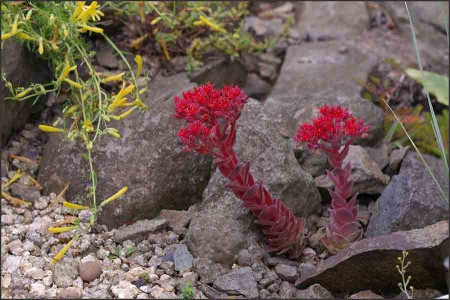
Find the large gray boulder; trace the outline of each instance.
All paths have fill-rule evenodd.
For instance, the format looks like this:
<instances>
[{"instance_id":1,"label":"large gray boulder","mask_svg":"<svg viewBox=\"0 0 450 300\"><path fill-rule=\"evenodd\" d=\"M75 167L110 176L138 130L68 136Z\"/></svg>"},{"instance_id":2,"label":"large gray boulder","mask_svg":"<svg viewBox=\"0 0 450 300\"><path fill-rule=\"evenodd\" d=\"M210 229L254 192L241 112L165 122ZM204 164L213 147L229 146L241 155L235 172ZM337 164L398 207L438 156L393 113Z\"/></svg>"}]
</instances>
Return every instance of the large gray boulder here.
<instances>
[{"instance_id":1,"label":"large gray boulder","mask_svg":"<svg viewBox=\"0 0 450 300\"><path fill-rule=\"evenodd\" d=\"M150 95L148 100L149 110L141 115L135 114L122 121L112 122L110 126L118 129L122 136L119 140L105 136L94 148L93 154L94 166L98 176L97 197L99 201L107 198L123 187L128 185L129 189L122 199L111 203L105 206L99 217L99 221L109 227L117 227L125 223L142 219L149 219L157 215L161 209L186 209L194 203L201 200L201 194L210 177L211 157L184 152L175 135L184 123L174 118L174 95L193 87L184 73L171 77L157 77L150 85ZM86 161L80 156L84 151L79 144L66 143L59 135L52 134L45 149L38 179L43 183L46 191L59 192L66 181L71 183L66 196L69 201L90 203L86 196L90 184Z\"/></svg>"},{"instance_id":2,"label":"large gray boulder","mask_svg":"<svg viewBox=\"0 0 450 300\"><path fill-rule=\"evenodd\" d=\"M330 1L305 1L301 2L299 21L296 25L302 39L311 40L343 39L358 35L363 31L369 29L369 17L365 3L362 1L344 1L340 2Z\"/></svg>"},{"instance_id":3,"label":"large gray boulder","mask_svg":"<svg viewBox=\"0 0 450 300\"><path fill-rule=\"evenodd\" d=\"M439 190L436 184L418 156L416 152L410 152L403 161L398 175L394 176L389 184L381 196L377 201L375 213L370 220L366 235L369 237L387 234L398 231L420 228L430 225L442 220L448 219L448 203ZM444 162L434 157L428 155L424 155L427 162L448 198L448 192L449 182L445 172Z\"/></svg>"},{"instance_id":4,"label":"large gray boulder","mask_svg":"<svg viewBox=\"0 0 450 300\"><path fill-rule=\"evenodd\" d=\"M355 78L365 81L369 74L376 65L376 60L371 56L360 53L357 49L349 48L342 52L341 43L333 41L329 42L311 43L289 47L278 80L271 93L264 104L267 114L274 119L282 135L291 138L295 135L299 124L311 120L314 116L317 107L326 103L330 104L338 104L349 109L355 116L362 119L371 126L368 139L364 140L363 144L373 144L383 136L383 111L372 103L360 97L361 87L355 82Z\"/></svg>"},{"instance_id":5,"label":"large gray boulder","mask_svg":"<svg viewBox=\"0 0 450 300\"><path fill-rule=\"evenodd\" d=\"M446 272L443 262L448 253L449 241L449 226L448 221L442 221L424 228L397 232L387 235L373 237L352 243L349 247L319 263L316 268L305 270L296 282L296 287L302 289L314 284L319 284L331 292L338 294L351 294L365 289L369 289L374 292L380 294L398 293L398 287L397 283L401 281L401 277L395 265L399 263L396 257L401 257L403 249L409 252L407 259L411 263L407 270L407 276L413 276L410 285L417 289L426 289L430 288L437 289L443 292L447 291L446 280Z\"/></svg>"},{"instance_id":6,"label":"large gray boulder","mask_svg":"<svg viewBox=\"0 0 450 300\"><path fill-rule=\"evenodd\" d=\"M51 76L45 64L37 59L22 46L18 43L10 39L5 41L1 53L1 67L2 71L5 75L7 80L12 83L13 87L23 87L27 88L31 83L41 83L50 80ZM12 133L23 126L33 113L37 112L42 109L42 105L37 105L33 106L34 99L27 99L23 101L5 100L4 98L10 96L9 90L5 86L3 79L0 82L0 93L2 96L0 99L0 147L3 147Z\"/></svg>"},{"instance_id":7,"label":"large gray boulder","mask_svg":"<svg viewBox=\"0 0 450 300\"><path fill-rule=\"evenodd\" d=\"M271 193L275 196L280 196L286 205L291 208L296 215L307 216L320 210L320 196L311 175L305 172L298 164L284 139L279 135L270 119L264 112L261 104L254 99L250 99L246 105L237 124L237 138L235 150L240 160L251 163L251 171L256 180L263 180ZM254 221L248 210L241 208L241 200L236 198L233 193L224 187L228 181L216 170L203 194L203 200L192 220L186 236L186 243L195 257L206 257L215 262L229 264L240 249L245 248Z\"/></svg>"}]
</instances>

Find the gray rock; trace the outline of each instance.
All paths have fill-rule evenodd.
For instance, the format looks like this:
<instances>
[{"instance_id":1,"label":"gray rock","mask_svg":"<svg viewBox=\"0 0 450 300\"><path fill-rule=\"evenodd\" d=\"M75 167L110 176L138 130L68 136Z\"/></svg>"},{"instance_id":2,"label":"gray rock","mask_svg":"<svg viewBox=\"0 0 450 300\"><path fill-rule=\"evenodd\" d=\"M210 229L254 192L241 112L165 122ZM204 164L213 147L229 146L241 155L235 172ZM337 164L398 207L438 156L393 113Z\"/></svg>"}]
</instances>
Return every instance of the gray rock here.
<instances>
[{"instance_id":1,"label":"gray rock","mask_svg":"<svg viewBox=\"0 0 450 300\"><path fill-rule=\"evenodd\" d=\"M284 264L277 264L275 267L275 271L278 276L283 280L293 283L295 282L298 277L297 267Z\"/></svg>"},{"instance_id":2,"label":"gray rock","mask_svg":"<svg viewBox=\"0 0 450 300\"><path fill-rule=\"evenodd\" d=\"M257 284L254 278L253 272L250 267L244 267L231 272L221 276L216 279L213 284L214 288L229 295L242 295L249 298L254 298L258 297L258 293Z\"/></svg>"},{"instance_id":3,"label":"gray rock","mask_svg":"<svg viewBox=\"0 0 450 300\"><path fill-rule=\"evenodd\" d=\"M319 284L314 284L303 290L298 290L295 294L295 298L302 299L329 299L334 298L330 292Z\"/></svg>"},{"instance_id":4,"label":"gray rock","mask_svg":"<svg viewBox=\"0 0 450 300\"><path fill-rule=\"evenodd\" d=\"M210 175L211 157L182 151L182 145L177 141L176 133L182 127L183 121L174 119L174 96L182 91L193 87L184 73L171 77L157 77L150 84L151 95L147 102L151 105L151 109L143 114L137 114L120 121L112 121L109 126L118 129L123 138L117 139L105 137L98 142L93 153L98 179L97 199L106 199L126 185L130 188L121 200L112 202L104 206L98 222L114 228L128 222L155 217L163 208L181 210L186 209L194 203L201 200L201 193L208 181ZM61 135L52 135L45 148L37 181L43 182L45 191L60 191L66 181L70 181L71 185L66 194L66 199L72 199L77 196L83 198L90 184L86 162L80 155L82 145L70 145L63 141Z\"/></svg>"},{"instance_id":5,"label":"gray rock","mask_svg":"<svg viewBox=\"0 0 450 300\"><path fill-rule=\"evenodd\" d=\"M243 249L239 251L238 256L238 264L241 266L250 266L253 264L252 259L248 250L247 249Z\"/></svg>"},{"instance_id":6,"label":"gray rock","mask_svg":"<svg viewBox=\"0 0 450 300\"><path fill-rule=\"evenodd\" d=\"M373 161L376 162L380 169L383 170L389 164L390 160L389 154L390 152L390 147L389 143L385 142L382 142L380 146L374 147L364 147L364 148Z\"/></svg>"},{"instance_id":7,"label":"gray rock","mask_svg":"<svg viewBox=\"0 0 450 300\"><path fill-rule=\"evenodd\" d=\"M184 231L183 230L183 228L186 228L189 224L194 214L195 213L191 210L188 211L184 210L183 211L171 210L164 209L160 211L159 217L167 220L168 226L170 228L176 232Z\"/></svg>"},{"instance_id":8,"label":"gray rock","mask_svg":"<svg viewBox=\"0 0 450 300\"><path fill-rule=\"evenodd\" d=\"M129 240L139 242L143 240L151 233L155 232L164 228L167 224L167 220L163 219L153 219L151 220L140 220L131 225L122 226L115 231L113 238L116 243L120 243Z\"/></svg>"},{"instance_id":9,"label":"gray rock","mask_svg":"<svg viewBox=\"0 0 450 300\"><path fill-rule=\"evenodd\" d=\"M109 69L117 69L119 66L119 60L116 53L114 51L106 42L99 42L97 46L96 53L95 57L98 63L102 66Z\"/></svg>"},{"instance_id":10,"label":"gray rock","mask_svg":"<svg viewBox=\"0 0 450 300\"><path fill-rule=\"evenodd\" d=\"M256 99L260 101L264 99L270 93L271 89L271 85L262 79L256 74L251 72L248 76L244 86L242 88L247 95L252 98Z\"/></svg>"},{"instance_id":11,"label":"gray rock","mask_svg":"<svg viewBox=\"0 0 450 300\"><path fill-rule=\"evenodd\" d=\"M215 263L209 259L207 258L195 258L193 261L193 267L200 277L200 280L206 284L213 283L215 279L221 275L225 274L228 270L220 264L219 263Z\"/></svg>"},{"instance_id":12,"label":"gray rock","mask_svg":"<svg viewBox=\"0 0 450 300\"><path fill-rule=\"evenodd\" d=\"M392 180L377 202L375 212L370 220L366 233L368 237L376 236L398 231L422 228L448 218L448 203L440 192L431 176L416 153L411 151L402 162L399 175L393 176ZM448 200L448 178L446 178L445 169L441 160L425 154L424 157L444 191Z\"/></svg>"},{"instance_id":13,"label":"gray rock","mask_svg":"<svg viewBox=\"0 0 450 300\"><path fill-rule=\"evenodd\" d=\"M351 145L348 154L344 160L343 164L344 166L350 161L352 167L351 176L354 182L353 189L352 188L353 193L376 194L381 194L384 190L389 181L389 176L383 174L378 164L374 162L363 147ZM319 187L328 189L334 186L332 181L326 174L315 178L316 184Z\"/></svg>"},{"instance_id":14,"label":"gray rock","mask_svg":"<svg viewBox=\"0 0 450 300\"><path fill-rule=\"evenodd\" d=\"M401 147L401 148L393 150L389 158L389 164L387 169L387 173L392 174L397 174L399 170L401 164L408 150L408 147Z\"/></svg>"},{"instance_id":15,"label":"gray rock","mask_svg":"<svg viewBox=\"0 0 450 300\"><path fill-rule=\"evenodd\" d=\"M351 47L344 54L339 51L341 44L335 41L319 43L309 43L298 46L292 46L288 48L278 80L264 104L265 110L269 116L275 121L281 134L287 138L293 138L297 131L299 124L303 122L309 122L315 116L317 107L324 104L338 104L350 110L358 118L363 119L365 123L370 124L369 138L356 140L356 144L369 145L374 144L383 137L383 121L384 115L382 109L369 101L360 97L361 86L356 83L354 78L365 81L377 62L375 57L361 53L358 49Z\"/></svg>"},{"instance_id":16,"label":"gray rock","mask_svg":"<svg viewBox=\"0 0 450 300\"><path fill-rule=\"evenodd\" d=\"M236 85L241 86L245 83L247 76L247 72L245 68L239 60L232 60L228 57L220 57L206 62L199 70L189 73L188 76L191 81L199 84L203 84L207 82L211 82L214 86L218 88L222 88L224 84L229 85Z\"/></svg>"},{"instance_id":17,"label":"gray rock","mask_svg":"<svg viewBox=\"0 0 450 300\"><path fill-rule=\"evenodd\" d=\"M349 299L384 299L383 297L377 294L376 294L369 290L363 290L365 291L361 291L350 296L349 295Z\"/></svg>"},{"instance_id":18,"label":"gray rock","mask_svg":"<svg viewBox=\"0 0 450 300\"><path fill-rule=\"evenodd\" d=\"M62 288L66 288L71 286L73 282L78 276L78 264L76 260L68 258L64 258L64 259L60 261L54 265L53 274L53 281L56 286Z\"/></svg>"},{"instance_id":19,"label":"gray rock","mask_svg":"<svg viewBox=\"0 0 450 300\"><path fill-rule=\"evenodd\" d=\"M136 286L129 282L121 280L118 285L113 285L111 288L111 293L112 291L113 295L120 299L132 299L136 297L140 292L140 291Z\"/></svg>"},{"instance_id":20,"label":"gray rock","mask_svg":"<svg viewBox=\"0 0 450 300\"><path fill-rule=\"evenodd\" d=\"M271 256L267 258L267 265L273 267L277 265L278 264L282 264L290 266L295 266L296 268L299 264L299 262L276 256Z\"/></svg>"},{"instance_id":21,"label":"gray rock","mask_svg":"<svg viewBox=\"0 0 450 300\"><path fill-rule=\"evenodd\" d=\"M286 281L283 281L280 286L279 293L280 297L283 299L293 298L296 294L297 290L293 284Z\"/></svg>"},{"instance_id":22,"label":"gray rock","mask_svg":"<svg viewBox=\"0 0 450 300\"><path fill-rule=\"evenodd\" d=\"M263 180L271 193L281 197L285 204L293 210L294 214L304 216L316 212L320 209L320 196L311 176L302 170L295 159L286 142L278 133L264 112L260 103L250 98L237 123L237 139L235 150L240 160L251 163L250 171L257 180ZM241 200L236 198L233 193L224 187L228 181L216 170L203 194L203 201L192 220L185 237L186 243L195 257L207 257L216 262L230 264L241 248L246 248L249 233L254 220L247 210L241 208Z\"/></svg>"},{"instance_id":23,"label":"gray rock","mask_svg":"<svg viewBox=\"0 0 450 300\"><path fill-rule=\"evenodd\" d=\"M318 2L314 1L305 1L301 10L302 12L299 18L300 21L294 27L299 30L300 36L304 39L319 40L351 38L358 35L363 31L369 28L369 16L364 2L344 1L338 3L331 1Z\"/></svg>"},{"instance_id":24,"label":"gray rock","mask_svg":"<svg viewBox=\"0 0 450 300\"><path fill-rule=\"evenodd\" d=\"M209 299L220 299L227 298L228 296L227 294L223 293L222 293L218 291L206 284L201 284L200 283L199 288Z\"/></svg>"},{"instance_id":25,"label":"gray rock","mask_svg":"<svg viewBox=\"0 0 450 300\"><path fill-rule=\"evenodd\" d=\"M80 299L82 296L82 289L75 287L70 287L63 289L59 289L57 294L59 299Z\"/></svg>"},{"instance_id":26,"label":"gray rock","mask_svg":"<svg viewBox=\"0 0 450 300\"><path fill-rule=\"evenodd\" d=\"M446 270L442 263L447 254L449 243L449 232L448 221L441 222L419 229L395 232L388 235L378 236L351 243L349 247L323 261L316 268L301 273L301 277L296 282L296 287L302 289L312 284L317 283L333 293L344 293L351 294L369 288L375 293L381 294L398 293L399 274L394 264L398 262L397 257L402 257L402 250L407 250L409 254L407 259L411 264L406 271L408 275L412 276L415 289L433 288L440 290L446 290Z\"/></svg>"},{"instance_id":27,"label":"gray rock","mask_svg":"<svg viewBox=\"0 0 450 300\"><path fill-rule=\"evenodd\" d=\"M31 83L42 83L51 80L52 76L46 66L46 62L38 60L35 55L28 52L25 47L10 39L5 41L1 53L1 67L2 71L5 75L7 80L12 83L13 87L23 87L27 88ZM44 107L45 99L39 100L37 105L33 105L34 99L27 99L24 101L7 100L3 98L10 96L9 91L2 79L0 82L0 93L2 96L0 100L0 147L3 147L13 132L21 129L33 113L41 111Z\"/></svg>"},{"instance_id":28,"label":"gray rock","mask_svg":"<svg viewBox=\"0 0 450 300\"><path fill-rule=\"evenodd\" d=\"M91 282L98 278L101 275L102 271L102 265L100 261L88 261L81 264L79 269L79 273L82 280L86 282Z\"/></svg>"},{"instance_id":29,"label":"gray rock","mask_svg":"<svg viewBox=\"0 0 450 300\"><path fill-rule=\"evenodd\" d=\"M244 19L244 30L252 34L256 39L260 39L262 40L269 37L278 36L282 32L283 28L283 23L282 19L278 18L267 20L254 16L249 16Z\"/></svg>"},{"instance_id":30,"label":"gray rock","mask_svg":"<svg viewBox=\"0 0 450 300\"><path fill-rule=\"evenodd\" d=\"M46 289L45 285L39 282L35 282L37 283L32 283L30 286L30 293L33 298L39 298L37 299L43 298L45 297Z\"/></svg>"},{"instance_id":31,"label":"gray rock","mask_svg":"<svg viewBox=\"0 0 450 300\"><path fill-rule=\"evenodd\" d=\"M175 270L180 272L181 273L187 271L191 269L193 265L193 257L192 255L187 248L188 247L184 244L177 244L173 253L173 260L175 264Z\"/></svg>"},{"instance_id":32,"label":"gray rock","mask_svg":"<svg viewBox=\"0 0 450 300\"><path fill-rule=\"evenodd\" d=\"M20 183L12 183L11 188L12 194L16 197L32 202L32 203L38 201L41 196L41 194L39 190L34 186L21 185Z\"/></svg>"}]
</instances>

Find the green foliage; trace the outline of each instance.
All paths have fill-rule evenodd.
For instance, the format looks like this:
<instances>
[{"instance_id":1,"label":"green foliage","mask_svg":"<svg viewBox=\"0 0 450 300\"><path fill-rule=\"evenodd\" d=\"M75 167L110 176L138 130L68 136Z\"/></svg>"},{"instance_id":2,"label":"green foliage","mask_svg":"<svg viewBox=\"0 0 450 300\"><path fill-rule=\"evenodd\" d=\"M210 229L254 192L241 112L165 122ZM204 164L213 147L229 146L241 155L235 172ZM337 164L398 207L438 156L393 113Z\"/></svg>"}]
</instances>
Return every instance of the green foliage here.
<instances>
[{"instance_id":1,"label":"green foliage","mask_svg":"<svg viewBox=\"0 0 450 300\"><path fill-rule=\"evenodd\" d=\"M152 20L150 24L151 30L150 34L160 45L167 60L170 60L170 49L175 52L180 52L188 56L188 62L186 68L189 71L195 70L202 66L202 59L204 54L212 50L218 51L228 55L233 58L239 56L241 52L260 52L273 46L279 37L270 38L263 41L256 41L252 35L243 30L243 18L249 14L248 8L249 2L194 1L190 2L163 1L159 2L147 2L143 1L131 2L126 1L122 2L108 2L108 5L122 15L139 15L144 24L147 16L151 16ZM286 35L293 22L292 18L288 18L285 25L282 35ZM177 45L182 40L188 40L189 47L181 48Z\"/></svg>"},{"instance_id":2,"label":"green foliage","mask_svg":"<svg viewBox=\"0 0 450 300\"><path fill-rule=\"evenodd\" d=\"M407 75L414 79L418 82L424 87L425 91L435 96L438 102L445 105L449 106L449 80L447 76L443 76L433 72L423 71L423 73L419 70L411 68L407 68L405 72Z\"/></svg>"},{"instance_id":3,"label":"green foliage","mask_svg":"<svg viewBox=\"0 0 450 300\"><path fill-rule=\"evenodd\" d=\"M87 196L91 199L91 207L78 206L79 208L91 210L90 219L86 224L77 223L77 231L88 232L96 220L101 206L119 198L127 191L128 187L124 187L115 194L97 205L96 196L97 179L91 153L95 143L105 134L120 139L120 135L116 129L109 126L110 120L122 120L135 111L143 111L148 108L140 99L142 92L138 89L136 78L140 75L142 67L142 57L136 56L135 60L137 66L135 71L120 51L103 32L102 28L96 27L96 23L104 15L97 1L91 1L88 6L84 1L45 2L41 1L26 1L14 2L3 2L1 6L2 16L2 45L12 39L26 46L29 50L48 62L49 68L53 75L53 81L43 84L32 83L27 87L14 87L3 72L0 76L11 96L4 99L15 101L23 101L27 99L33 99L52 92L65 97L63 113L52 125L38 125L42 131L55 134L61 134L69 141L80 140L87 150L84 156L89 164L91 187ZM86 33L99 35L104 38L123 60L129 71L118 74L105 74L97 72L91 61L96 51L90 51L85 35ZM105 84L112 81L122 82L122 87L118 93L114 95L105 88ZM72 240L54 257L54 263L60 260L80 234L76 234ZM89 75L82 78L79 72L82 66ZM65 207L78 207L74 203L65 202ZM68 228L53 228L52 232L57 233ZM2 197L9 197L6 193L2 192ZM133 100L128 102L130 96Z\"/></svg>"},{"instance_id":4,"label":"green foliage","mask_svg":"<svg viewBox=\"0 0 450 300\"><path fill-rule=\"evenodd\" d=\"M187 283L189 284L182 290L182 299L194 299L194 291L193 287L191 283Z\"/></svg>"},{"instance_id":5,"label":"green foliage","mask_svg":"<svg viewBox=\"0 0 450 300\"><path fill-rule=\"evenodd\" d=\"M406 258L409 254L406 250L402 250L402 257L397 257L397 261L398 260L400 264L395 266L397 269L402 278L402 282L398 283L398 285L400 289L405 295L408 299L413 299L414 290L413 286L409 286L410 282L412 278L411 276L406 276L406 271L409 266L410 266L411 262L409 261L406 262Z\"/></svg>"},{"instance_id":6,"label":"green foliage","mask_svg":"<svg viewBox=\"0 0 450 300\"><path fill-rule=\"evenodd\" d=\"M130 256L135 252L136 252L137 248L133 246L129 246L131 247L127 247L125 253L125 257L129 257Z\"/></svg>"}]
</instances>

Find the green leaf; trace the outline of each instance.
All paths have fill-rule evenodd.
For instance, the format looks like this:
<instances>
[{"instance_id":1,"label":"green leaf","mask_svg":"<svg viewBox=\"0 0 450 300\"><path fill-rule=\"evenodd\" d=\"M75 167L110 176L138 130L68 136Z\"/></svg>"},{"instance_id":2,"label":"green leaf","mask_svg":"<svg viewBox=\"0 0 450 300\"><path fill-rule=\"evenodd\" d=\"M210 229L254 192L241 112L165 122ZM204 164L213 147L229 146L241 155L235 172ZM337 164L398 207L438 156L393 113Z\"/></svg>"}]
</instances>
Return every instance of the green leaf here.
<instances>
[{"instance_id":1,"label":"green leaf","mask_svg":"<svg viewBox=\"0 0 450 300\"><path fill-rule=\"evenodd\" d=\"M449 95L448 91L449 87L449 81L448 77L444 76L438 74L433 72L423 71L423 76L420 70L415 69L411 68L407 68L405 72L409 76L424 86L425 90L434 95L440 103L449 106Z\"/></svg>"}]
</instances>

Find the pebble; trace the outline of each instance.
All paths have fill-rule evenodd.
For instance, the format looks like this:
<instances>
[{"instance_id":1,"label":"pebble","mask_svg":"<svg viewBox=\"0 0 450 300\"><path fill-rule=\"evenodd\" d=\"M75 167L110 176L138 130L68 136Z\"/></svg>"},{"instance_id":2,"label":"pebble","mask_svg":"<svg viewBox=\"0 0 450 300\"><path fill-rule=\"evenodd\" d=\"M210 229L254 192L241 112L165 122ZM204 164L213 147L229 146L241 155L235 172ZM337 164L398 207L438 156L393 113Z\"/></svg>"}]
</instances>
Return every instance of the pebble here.
<instances>
[{"instance_id":1,"label":"pebble","mask_svg":"<svg viewBox=\"0 0 450 300\"><path fill-rule=\"evenodd\" d=\"M15 220L15 216L13 215L1 215L1 221L2 225L10 225L14 224Z\"/></svg>"},{"instance_id":2,"label":"pebble","mask_svg":"<svg viewBox=\"0 0 450 300\"><path fill-rule=\"evenodd\" d=\"M37 282L30 285L30 293L33 297L34 298L44 298L46 294L46 287L44 284Z\"/></svg>"},{"instance_id":3,"label":"pebble","mask_svg":"<svg viewBox=\"0 0 450 300\"><path fill-rule=\"evenodd\" d=\"M140 290L135 286L131 283L126 281L121 280L119 284L111 286L111 291L117 298L122 299L131 299L137 297L138 294L140 294Z\"/></svg>"},{"instance_id":4,"label":"pebble","mask_svg":"<svg viewBox=\"0 0 450 300\"><path fill-rule=\"evenodd\" d=\"M83 281L87 282L91 282L98 278L101 275L102 271L102 266L100 262L96 260L90 260L81 264L79 270L80 276Z\"/></svg>"}]
</instances>

